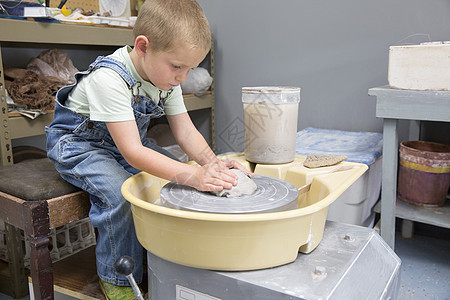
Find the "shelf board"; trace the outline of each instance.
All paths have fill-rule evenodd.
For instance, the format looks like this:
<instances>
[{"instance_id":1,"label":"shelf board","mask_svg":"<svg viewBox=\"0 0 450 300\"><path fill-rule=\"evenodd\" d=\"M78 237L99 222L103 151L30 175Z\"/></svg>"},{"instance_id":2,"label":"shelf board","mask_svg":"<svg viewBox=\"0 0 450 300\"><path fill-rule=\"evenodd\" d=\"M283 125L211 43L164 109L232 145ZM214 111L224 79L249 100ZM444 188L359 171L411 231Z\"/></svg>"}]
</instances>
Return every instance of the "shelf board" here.
<instances>
[{"instance_id":1,"label":"shelf board","mask_svg":"<svg viewBox=\"0 0 450 300\"><path fill-rule=\"evenodd\" d=\"M26 137L32 135L40 135L45 134L44 128L52 122L53 118L53 111L49 111L47 114L41 115L35 119L31 119L24 117L17 113L12 113L8 114L9 119L8 119L10 131L10 138L14 139ZM199 97L192 95L183 95L186 108L189 111L211 108L214 104L214 100L213 96L211 92L208 92L204 95Z\"/></svg>"},{"instance_id":2,"label":"shelf board","mask_svg":"<svg viewBox=\"0 0 450 300\"><path fill-rule=\"evenodd\" d=\"M396 217L403 219L427 224L446 228L450 228L450 202L447 200L444 206L436 207L423 207L409 204L401 200L397 199L395 213ZM375 206L373 210L379 214L381 210L381 200Z\"/></svg>"},{"instance_id":3,"label":"shelf board","mask_svg":"<svg viewBox=\"0 0 450 300\"><path fill-rule=\"evenodd\" d=\"M187 110L190 111L202 109L211 108L214 104L214 98L211 92L207 92L207 93L199 97L191 94L189 95L183 95L185 105Z\"/></svg>"},{"instance_id":4,"label":"shelf board","mask_svg":"<svg viewBox=\"0 0 450 300\"><path fill-rule=\"evenodd\" d=\"M62 23L40 22L28 20L23 20L0 18L0 42L7 42L32 43L84 45L121 46L127 45L134 45L134 39L133 32L131 28L112 27L101 25Z\"/></svg>"},{"instance_id":5,"label":"shelf board","mask_svg":"<svg viewBox=\"0 0 450 300\"><path fill-rule=\"evenodd\" d=\"M424 91L414 90L406 90L391 88L388 86L381 86L383 87L372 88L368 90L368 95L377 97L376 110L376 117L380 118L433 121L441 121L450 122L450 115L448 112L450 108L450 91L440 90L428 90Z\"/></svg>"},{"instance_id":6,"label":"shelf board","mask_svg":"<svg viewBox=\"0 0 450 300\"><path fill-rule=\"evenodd\" d=\"M49 113L47 114L41 115L34 119L30 119L26 117L20 116L15 116L8 118L9 138L13 139L26 137L32 135L40 135L45 134L45 127L51 123L53 119L53 113Z\"/></svg>"}]
</instances>

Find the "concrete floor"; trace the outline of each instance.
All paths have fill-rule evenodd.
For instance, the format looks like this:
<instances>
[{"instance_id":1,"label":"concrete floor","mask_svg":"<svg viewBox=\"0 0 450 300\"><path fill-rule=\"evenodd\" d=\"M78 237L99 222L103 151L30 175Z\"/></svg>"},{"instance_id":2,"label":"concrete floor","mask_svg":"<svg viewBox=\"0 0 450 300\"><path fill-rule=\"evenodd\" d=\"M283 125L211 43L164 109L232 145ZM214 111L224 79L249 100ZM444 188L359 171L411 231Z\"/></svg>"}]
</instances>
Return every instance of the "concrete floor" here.
<instances>
[{"instance_id":1,"label":"concrete floor","mask_svg":"<svg viewBox=\"0 0 450 300\"><path fill-rule=\"evenodd\" d=\"M450 299L450 244L449 235L450 231L448 228L444 233L448 239L441 239L434 237L430 237L416 234L413 239L402 239L400 234L397 234L396 241L396 252L402 260L399 297L400 300L408 300L412 299L423 300L446 300Z\"/></svg>"},{"instance_id":2,"label":"concrete floor","mask_svg":"<svg viewBox=\"0 0 450 300\"><path fill-rule=\"evenodd\" d=\"M427 236L420 234L415 234L413 239L403 239L399 233L397 233L396 242L396 252L402 260L401 272L400 279L399 300L450 300L450 229L441 229L438 233L431 236ZM74 299L63 295L56 295L55 300L69 300ZM0 300L12 300L13 298L0 293ZM19 300L30 300L29 296ZM439 236L446 237L445 239L439 238Z\"/></svg>"}]
</instances>

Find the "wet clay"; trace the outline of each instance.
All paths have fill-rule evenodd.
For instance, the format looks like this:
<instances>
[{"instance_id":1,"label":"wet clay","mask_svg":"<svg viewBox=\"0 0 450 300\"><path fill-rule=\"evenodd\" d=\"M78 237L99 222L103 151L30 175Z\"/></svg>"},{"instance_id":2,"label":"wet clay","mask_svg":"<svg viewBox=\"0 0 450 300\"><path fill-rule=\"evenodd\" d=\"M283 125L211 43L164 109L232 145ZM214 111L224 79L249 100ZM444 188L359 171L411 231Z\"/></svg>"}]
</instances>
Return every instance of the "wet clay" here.
<instances>
[{"instance_id":1,"label":"wet clay","mask_svg":"<svg viewBox=\"0 0 450 300\"><path fill-rule=\"evenodd\" d=\"M298 103L287 103L266 105L266 103L252 103L244 105L245 141L245 156L247 160L256 163L278 164L292 162L295 157L295 151L298 111Z\"/></svg>"},{"instance_id":2,"label":"wet clay","mask_svg":"<svg viewBox=\"0 0 450 300\"><path fill-rule=\"evenodd\" d=\"M251 195L254 193L257 188L257 186L255 182L246 174L242 171L237 169L231 169L231 171L238 175L238 182L236 186L234 186L230 189L223 189L222 191L212 192L212 194L213 194L220 197L237 197L247 195L245 196Z\"/></svg>"}]
</instances>

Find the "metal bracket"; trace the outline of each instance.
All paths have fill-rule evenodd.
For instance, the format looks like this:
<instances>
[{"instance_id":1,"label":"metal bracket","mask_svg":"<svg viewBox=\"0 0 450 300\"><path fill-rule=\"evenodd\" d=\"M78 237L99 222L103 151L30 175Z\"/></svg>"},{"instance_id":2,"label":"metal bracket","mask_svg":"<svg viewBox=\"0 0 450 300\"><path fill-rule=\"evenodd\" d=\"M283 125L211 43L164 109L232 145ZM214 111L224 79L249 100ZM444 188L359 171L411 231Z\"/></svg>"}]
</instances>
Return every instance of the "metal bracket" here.
<instances>
[{"instance_id":1,"label":"metal bracket","mask_svg":"<svg viewBox=\"0 0 450 300\"><path fill-rule=\"evenodd\" d=\"M13 164L12 153L12 148L9 130L8 127L8 110L6 96L6 87L4 77L4 71L1 52L1 44L0 47L0 119L1 126L0 133L0 165L2 166L6 165Z\"/></svg>"}]
</instances>

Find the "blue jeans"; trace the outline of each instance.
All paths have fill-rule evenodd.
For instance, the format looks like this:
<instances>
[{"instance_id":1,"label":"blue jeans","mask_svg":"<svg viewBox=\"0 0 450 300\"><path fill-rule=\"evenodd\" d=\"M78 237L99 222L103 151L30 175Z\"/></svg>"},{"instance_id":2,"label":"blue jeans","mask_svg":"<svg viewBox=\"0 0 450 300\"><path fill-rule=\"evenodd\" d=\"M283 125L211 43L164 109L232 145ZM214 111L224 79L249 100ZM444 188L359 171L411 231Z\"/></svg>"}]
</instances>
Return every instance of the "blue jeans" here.
<instances>
[{"instance_id":1,"label":"blue jeans","mask_svg":"<svg viewBox=\"0 0 450 300\"><path fill-rule=\"evenodd\" d=\"M47 155L54 163L56 168L64 179L70 183L90 193L91 207L89 216L93 225L98 231L96 250L97 271L100 278L105 281L120 286L129 285L127 278L115 273L113 265L118 258L124 255L130 255L134 260L136 265L133 275L138 283L142 281L143 269L143 249L137 239L134 226L130 203L121 195L121 186L126 179L140 171L129 165L120 153L108 131L105 123L90 120L86 117L78 114L64 106L68 94L77 84L58 90L54 122L46 128L47 142ZM163 114L163 107L161 102L157 105L149 98L142 96L133 96L130 101L135 112L135 116L143 145L176 160L172 154L152 143L145 137L150 118L159 117ZM112 60L106 60L103 64L96 61L95 66L87 71L76 74L77 82L84 76L94 69L100 67L111 67L118 72L130 86L137 83L131 80L131 76L125 68Z\"/></svg>"}]
</instances>

